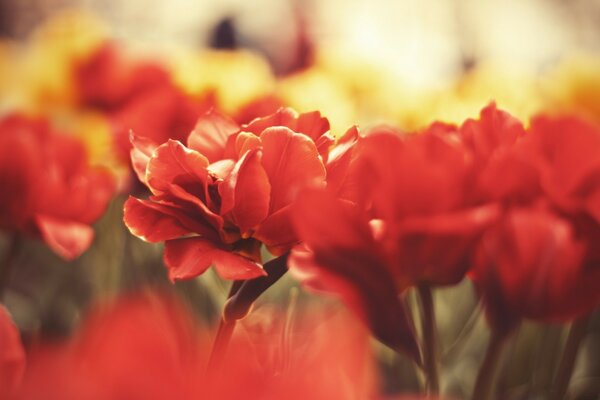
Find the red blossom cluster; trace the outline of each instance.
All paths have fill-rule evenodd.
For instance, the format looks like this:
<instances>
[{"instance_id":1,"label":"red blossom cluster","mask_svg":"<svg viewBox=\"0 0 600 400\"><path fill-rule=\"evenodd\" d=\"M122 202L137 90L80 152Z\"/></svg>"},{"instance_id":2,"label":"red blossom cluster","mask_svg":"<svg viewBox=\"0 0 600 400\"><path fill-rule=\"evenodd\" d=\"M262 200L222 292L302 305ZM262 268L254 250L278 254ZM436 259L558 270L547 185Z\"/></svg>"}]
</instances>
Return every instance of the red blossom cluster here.
<instances>
[{"instance_id":1,"label":"red blossom cluster","mask_svg":"<svg viewBox=\"0 0 600 400\"><path fill-rule=\"evenodd\" d=\"M387 128L372 129L363 137L353 128L336 143L328 133L328 122L317 113L297 115L288 109L241 126L213 112L201 118L185 144L172 140L156 148L134 135L132 161L140 178L153 192L149 200L130 198L125 207L125 222L134 234L152 242L166 241L165 260L172 280L197 276L213 264L224 278L248 280L263 274L259 247L263 244L275 255L285 254L295 245L290 262L293 273L309 287L338 294L365 319L377 337L394 348L405 351L420 363L420 355L409 317L404 310L402 294L412 287L423 289L459 283L469 272L485 303L489 318L496 329L510 331L521 318L564 322L590 312L600 301L597 241L599 229L599 207L600 129L573 117L534 119L527 131L519 121L492 105L483 110L479 119L456 126L435 123L422 132L410 134Z\"/></svg>"},{"instance_id":2,"label":"red blossom cluster","mask_svg":"<svg viewBox=\"0 0 600 400\"><path fill-rule=\"evenodd\" d=\"M289 344L283 314L268 315L258 333L232 334L236 322L247 315L254 301L288 270L309 289L339 296L386 346L405 354L426 373L432 393L437 390L431 319L424 317L423 339L418 338L404 298L409 289L417 289L427 310L432 288L457 284L469 276L483 302L491 328L499 338L508 336L522 319L562 323L590 314L600 301L600 127L576 117L536 116L528 127L492 104L482 110L479 118L458 126L436 123L421 131L408 133L384 126L362 133L354 126L336 140L327 119L317 112L299 114L288 108L241 125L213 110L198 118L162 71L145 64L129 70L118 68L113 48L102 48L92 63L80 67L83 101L104 108L130 129L132 168L149 191L149 198L129 197L124 206L124 222L133 235L152 243L164 242L164 261L171 281L198 277L212 265L223 279L233 280L215 343L225 343L209 361L206 334L199 331L190 316L172 297L134 297L94 313L67 344L29 348L24 382L20 385L24 357L15 328L4 309L0 308L0 385L23 399L46 397L52 387L59 398L220 398L343 398L345 389L362 398L376 391L364 376L372 375L365 334L348 320L328 322L326 331L317 326L318 317L302 323L307 329L302 340ZM46 121L13 115L0 120L0 229L40 238L61 257L72 260L88 248L94 235L90 225L99 218L114 192L114 180L103 171L89 166L82 144L53 130ZM162 106L168 103L174 113L165 112Z\"/></svg>"}]
</instances>

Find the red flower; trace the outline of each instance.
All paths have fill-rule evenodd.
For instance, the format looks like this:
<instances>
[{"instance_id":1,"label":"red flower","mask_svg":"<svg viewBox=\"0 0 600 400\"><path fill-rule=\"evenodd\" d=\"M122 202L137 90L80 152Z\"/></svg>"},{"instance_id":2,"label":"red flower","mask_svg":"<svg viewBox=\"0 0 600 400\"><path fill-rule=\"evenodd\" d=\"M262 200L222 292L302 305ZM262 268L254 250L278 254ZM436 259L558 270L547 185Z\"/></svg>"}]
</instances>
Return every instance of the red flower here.
<instances>
[{"instance_id":1,"label":"red flower","mask_svg":"<svg viewBox=\"0 0 600 400\"><path fill-rule=\"evenodd\" d=\"M245 321L234 334L224 361L223 374L207 369L206 362L210 353L210 344L206 330L198 326L193 315L174 298L150 292L140 295L130 295L115 302L96 307L73 336L65 342L52 344L43 342L32 345L28 355L28 367L17 393L18 399L189 399L200 398L224 400L241 399L330 399L348 395L367 398L374 389L373 364L367 333L337 309L298 311L288 316L278 311L263 309Z\"/></svg>"},{"instance_id":2,"label":"red flower","mask_svg":"<svg viewBox=\"0 0 600 400\"><path fill-rule=\"evenodd\" d=\"M571 215L581 213L587 214L595 219L596 223L600 224L600 127L574 117L552 118L541 116L533 120L527 137L523 144L525 154L539 172L540 185L545 195L562 211Z\"/></svg>"},{"instance_id":3,"label":"red flower","mask_svg":"<svg viewBox=\"0 0 600 400\"><path fill-rule=\"evenodd\" d=\"M142 295L130 295L119 299L115 302L97 305L86 318L73 337L61 342L35 342L28 352L28 366L17 399L162 399L173 398L178 399L197 398L199 391L203 386L202 378L205 368L208 339L196 326L194 317L177 299L148 291Z\"/></svg>"},{"instance_id":4,"label":"red flower","mask_svg":"<svg viewBox=\"0 0 600 400\"><path fill-rule=\"evenodd\" d=\"M72 259L78 256L89 247L94 234L90 224L97 220L105 209L114 191L114 185L112 177L104 171L90 167L87 163L85 151L81 143L67 136L52 132L46 121L30 119L17 115L12 115L0 121L0 185L4 188L0 197L0 228L35 236L42 238L51 249L65 259Z\"/></svg>"},{"instance_id":5,"label":"red flower","mask_svg":"<svg viewBox=\"0 0 600 400\"><path fill-rule=\"evenodd\" d=\"M598 284L600 280L600 270L585 264L586 242L576 236L575 230L568 220L560 217L545 208L516 208L507 212L500 222L486 233L478 250L472 277L482 296L490 322L497 331L507 333L523 318L549 322L565 322L591 311L599 301Z\"/></svg>"},{"instance_id":6,"label":"red flower","mask_svg":"<svg viewBox=\"0 0 600 400\"><path fill-rule=\"evenodd\" d=\"M471 251L484 229L497 215L497 206L473 206L467 194L472 165L468 152L460 143L450 127L437 124L432 126L428 131L416 136L404 136L394 131L375 132L360 141L352 151L341 187L335 189L344 200L336 199L332 193L314 192L301 196L296 209L295 224L299 237L309 249L295 249L290 263L292 270L298 275L309 280L310 286L339 293L366 319L377 337L396 349L402 348L418 360L418 353L410 328L397 297L408 287L423 285L446 285L460 282L470 266Z\"/></svg>"},{"instance_id":7,"label":"red flower","mask_svg":"<svg viewBox=\"0 0 600 400\"><path fill-rule=\"evenodd\" d=\"M137 174L153 193L147 201L131 197L126 203L124 221L133 234L151 242L165 241L165 260L171 279L186 279L202 274L212 263L225 279L250 279L264 274L261 266L260 247L264 243L273 254L280 255L288 251L298 240L289 221L292 205L301 190L307 187L325 185L326 172L325 165L332 140L328 133L329 123L317 112L298 115L290 110L283 109L271 116L255 120L241 127L232 121L213 112L201 118L187 140L187 147L178 141L170 140L156 148L144 138L133 137L132 161Z\"/></svg>"},{"instance_id":8,"label":"red flower","mask_svg":"<svg viewBox=\"0 0 600 400\"><path fill-rule=\"evenodd\" d=\"M132 130L159 145L170 138L183 140L189 134L199 116L210 108L214 104L210 96L200 99L194 99L187 96L176 86L166 69L158 63L152 61L127 59L121 50L114 44L108 43L98 48L88 59L76 66L75 75L80 105L93 108L107 114L112 124L116 148L125 161L131 148L128 133Z\"/></svg>"},{"instance_id":9,"label":"red flower","mask_svg":"<svg viewBox=\"0 0 600 400\"><path fill-rule=\"evenodd\" d=\"M4 306L0 305L0 399L9 399L19 386L25 369L25 354L21 342L18 330L14 324L8 312Z\"/></svg>"},{"instance_id":10,"label":"red flower","mask_svg":"<svg viewBox=\"0 0 600 400\"><path fill-rule=\"evenodd\" d=\"M600 128L573 117L551 118L544 116L534 118L526 134L512 134L505 114L504 123L485 127L483 112L482 121L471 124L480 124L480 143L502 132L507 139L493 150L487 164L480 172L479 187L485 196L503 203L506 211L500 223L487 233L479 251L477 267L473 274L487 307L490 320L496 328L509 331L522 317L545 321L568 321L593 309L600 301L597 288L600 281L600 253L596 245L600 237L600 145Z\"/></svg>"}]
</instances>

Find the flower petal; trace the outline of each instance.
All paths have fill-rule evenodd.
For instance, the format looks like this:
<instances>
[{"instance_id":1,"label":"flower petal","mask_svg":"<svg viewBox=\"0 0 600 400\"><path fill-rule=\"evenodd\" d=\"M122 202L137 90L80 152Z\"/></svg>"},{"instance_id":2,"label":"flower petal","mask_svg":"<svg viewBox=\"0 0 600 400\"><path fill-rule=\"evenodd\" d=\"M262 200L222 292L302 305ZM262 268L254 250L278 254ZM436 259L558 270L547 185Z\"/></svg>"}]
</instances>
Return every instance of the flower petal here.
<instances>
[{"instance_id":1,"label":"flower petal","mask_svg":"<svg viewBox=\"0 0 600 400\"><path fill-rule=\"evenodd\" d=\"M239 131L240 127L234 121L215 111L212 110L199 118L194 129L189 136L187 142L187 146L191 149L196 150L208 159L212 163L223 159L228 137L233 134Z\"/></svg>"},{"instance_id":2,"label":"flower petal","mask_svg":"<svg viewBox=\"0 0 600 400\"><path fill-rule=\"evenodd\" d=\"M265 244L273 254L279 255L289 250L289 248L298 242L298 239L293 228L291 219L292 209L292 205L288 205L269 215L259 226L253 236L255 239L259 240Z\"/></svg>"},{"instance_id":3,"label":"flower petal","mask_svg":"<svg viewBox=\"0 0 600 400\"><path fill-rule=\"evenodd\" d=\"M309 137L303 134L296 133L285 127L266 128L260 136L263 143L263 154L262 163L271 183L271 197L270 212L272 213L292 203L303 188L314 186L324 186L326 174L325 168L314 143Z\"/></svg>"},{"instance_id":4,"label":"flower petal","mask_svg":"<svg viewBox=\"0 0 600 400\"><path fill-rule=\"evenodd\" d=\"M221 215L228 213L233 223L238 226L242 235L246 234L253 229L267 216L269 209L270 193L271 189L267 175L261 163L262 152L256 149L246 153L236 164L230 175L219 185L219 192L222 198L221 209Z\"/></svg>"},{"instance_id":5,"label":"flower petal","mask_svg":"<svg viewBox=\"0 0 600 400\"><path fill-rule=\"evenodd\" d=\"M125 203L124 208L124 222L132 234L146 241L154 243L174 239L193 232L205 235L215 234L211 227L200 223L187 217L182 211L167 205L160 204L150 201L130 197Z\"/></svg>"},{"instance_id":6,"label":"flower petal","mask_svg":"<svg viewBox=\"0 0 600 400\"><path fill-rule=\"evenodd\" d=\"M53 251L66 260L72 260L76 258L89 248L94 236L94 230L88 225L73 221L58 219L49 216L37 215L35 219L43 239Z\"/></svg>"},{"instance_id":7,"label":"flower petal","mask_svg":"<svg viewBox=\"0 0 600 400\"><path fill-rule=\"evenodd\" d=\"M156 149L159 146L151 140L147 138L136 135L132 130L129 137L133 147L130 152L131 163L135 173L140 181L146 184L146 169L149 161L153 153Z\"/></svg>"},{"instance_id":8,"label":"flower petal","mask_svg":"<svg viewBox=\"0 0 600 400\"><path fill-rule=\"evenodd\" d=\"M311 276L318 275L320 289L336 294L342 298L350 308L362 318L380 340L396 350L405 352L419 363L420 356L412 325L405 311L394 277L386 265L381 250L375 241L366 216L353 204L337 199L329 192L312 190L304 193L294 208L294 223L300 239L307 245L311 254L294 252L290 260L290 270L297 275ZM316 279L312 278L310 285L314 288Z\"/></svg>"},{"instance_id":9,"label":"flower petal","mask_svg":"<svg viewBox=\"0 0 600 400\"><path fill-rule=\"evenodd\" d=\"M150 189L154 192L167 191L176 178L184 179L205 184L207 174L208 160L201 154L196 151L188 149L184 145L177 141L169 139L169 142L163 144L156 149L148 164L146 172L146 180Z\"/></svg>"},{"instance_id":10,"label":"flower petal","mask_svg":"<svg viewBox=\"0 0 600 400\"><path fill-rule=\"evenodd\" d=\"M196 277L204 272L213 264L222 278L235 280L250 279L265 275L261 265L249 259L218 247L212 242L202 238L194 237L168 241L165 244L164 259L165 263L169 269L169 277L171 281Z\"/></svg>"}]
</instances>

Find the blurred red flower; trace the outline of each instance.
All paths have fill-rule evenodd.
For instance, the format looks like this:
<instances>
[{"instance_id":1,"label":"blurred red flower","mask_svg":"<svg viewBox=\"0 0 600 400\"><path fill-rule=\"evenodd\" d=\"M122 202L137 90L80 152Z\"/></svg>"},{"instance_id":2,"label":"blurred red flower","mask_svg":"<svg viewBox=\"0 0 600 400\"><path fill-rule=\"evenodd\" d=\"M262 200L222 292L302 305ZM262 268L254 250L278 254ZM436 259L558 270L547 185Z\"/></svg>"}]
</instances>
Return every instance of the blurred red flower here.
<instances>
[{"instance_id":1,"label":"blurred red flower","mask_svg":"<svg viewBox=\"0 0 600 400\"><path fill-rule=\"evenodd\" d=\"M8 312L4 306L0 305L0 396L0 400L9 399L15 392L20 384L25 368L25 354L22 345L18 329L14 324Z\"/></svg>"},{"instance_id":2,"label":"blurred red flower","mask_svg":"<svg viewBox=\"0 0 600 400\"><path fill-rule=\"evenodd\" d=\"M0 197L0 228L14 232L41 237L54 252L68 260L75 258L87 249L91 243L94 233L90 225L102 215L114 191L114 184L112 176L103 170L89 166L83 145L71 137L53 131L45 120L33 119L19 115L10 115L0 121L0 185L4 188Z\"/></svg>"},{"instance_id":3,"label":"blurred red flower","mask_svg":"<svg viewBox=\"0 0 600 400\"><path fill-rule=\"evenodd\" d=\"M600 283L600 252L596 245L600 237L600 219L597 211L600 200L600 128L575 117L552 118L544 115L534 118L526 134L509 116L488 107L482 113L480 121L472 121L464 125L476 130L480 143L495 143L487 153L490 157L479 172L479 193L491 200L500 201L504 206L505 212L499 223L487 233L478 251L478 262L472 275L487 306L488 317L497 330L508 331L522 318L554 322L569 321L590 311L600 302L598 287ZM493 139L503 134L503 140Z\"/></svg>"},{"instance_id":4,"label":"blurred red flower","mask_svg":"<svg viewBox=\"0 0 600 400\"><path fill-rule=\"evenodd\" d=\"M302 189L313 186L324 186L326 181L326 162L333 139L329 134L329 122L317 112L298 114L286 108L270 116L260 118L240 127L234 122L214 112L207 114L201 118L187 140L187 147L178 141L171 140L157 147L145 138L133 136L132 163L139 177L153 193L147 201L131 197L125 204L124 221L134 235L151 242L166 242L164 258L172 280L190 278L202 273L213 263L221 276L227 279L250 279L264 274L261 264L260 247L264 243L273 254L282 255L298 242L290 221L291 206Z\"/></svg>"},{"instance_id":5,"label":"blurred red flower","mask_svg":"<svg viewBox=\"0 0 600 400\"><path fill-rule=\"evenodd\" d=\"M123 160L127 160L130 149L129 132L132 130L159 145L170 138L183 141L192 129L198 117L212 107L214 103L209 93L205 98L194 99L186 95L175 84L164 66L154 61L128 59L116 44L108 42L99 48L75 67L75 78L79 102L82 106L99 110L107 114L112 124L116 149Z\"/></svg>"},{"instance_id":6,"label":"blurred red flower","mask_svg":"<svg viewBox=\"0 0 600 400\"><path fill-rule=\"evenodd\" d=\"M591 268L585 262L586 244L582 238L578 238L574 229L567 219L563 218L544 208L514 208L507 212L499 223L486 233L477 252L475 265L471 275L483 299L489 321L497 332L507 333L516 326L522 318L548 322L566 322L593 310L600 299L598 284L600 280L600 271L597 267Z\"/></svg>"},{"instance_id":7,"label":"blurred red flower","mask_svg":"<svg viewBox=\"0 0 600 400\"><path fill-rule=\"evenodd\" d=\"M53 344L38 343L30 348L26 374L16 399L178 399L205 398L225 400L241 399L324 399L366 398L374 391L373 366L367 334L338 310L313 310L294 317L293 321L279 311L267 309L260 310L241 325L232 339L222 373L205 370L210 347L207 332L198 326L192 314L175 298L150 292L126 296L111 304L105 304L95 308L72 338L63 343Z\"/></svg>"}]
</instances>

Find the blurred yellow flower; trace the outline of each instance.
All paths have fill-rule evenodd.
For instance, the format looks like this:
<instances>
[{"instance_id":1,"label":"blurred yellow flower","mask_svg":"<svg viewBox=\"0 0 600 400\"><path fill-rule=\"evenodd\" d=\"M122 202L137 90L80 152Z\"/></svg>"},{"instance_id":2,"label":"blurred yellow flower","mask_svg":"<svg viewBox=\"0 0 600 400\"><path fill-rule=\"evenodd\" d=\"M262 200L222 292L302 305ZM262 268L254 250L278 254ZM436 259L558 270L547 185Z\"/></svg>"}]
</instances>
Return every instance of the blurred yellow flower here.
<instances>
[{"instance_id":1,"label":"blurred yellow flower","mask_svg":"<svg viewBox=\"0 0 600 400\"><path fill-rule=\"evenodd\" d=\"M172 71L176 84L188 94L195 97L213 96L216 103L225 113L234 114L241 108L251 102L264 96L271 94L275 85L275 78L266 60L255 54L247 51L212 51L208 50L202 52L180 51L173 56Z\"/></svg>"},{"instance_id":2,"label":"blurred yellow flower","mask_svg":"<svg viewBox=\"0 0 600 400\"><path fill-rule=\"evenodd\" d=\"M594 120L600 123L600 57L588 55L578 55L564 62L552 71L545 80L544 87L547 92L549 100L548 108L553 111L581 113Z\"/></svg>"}]
</instances>

